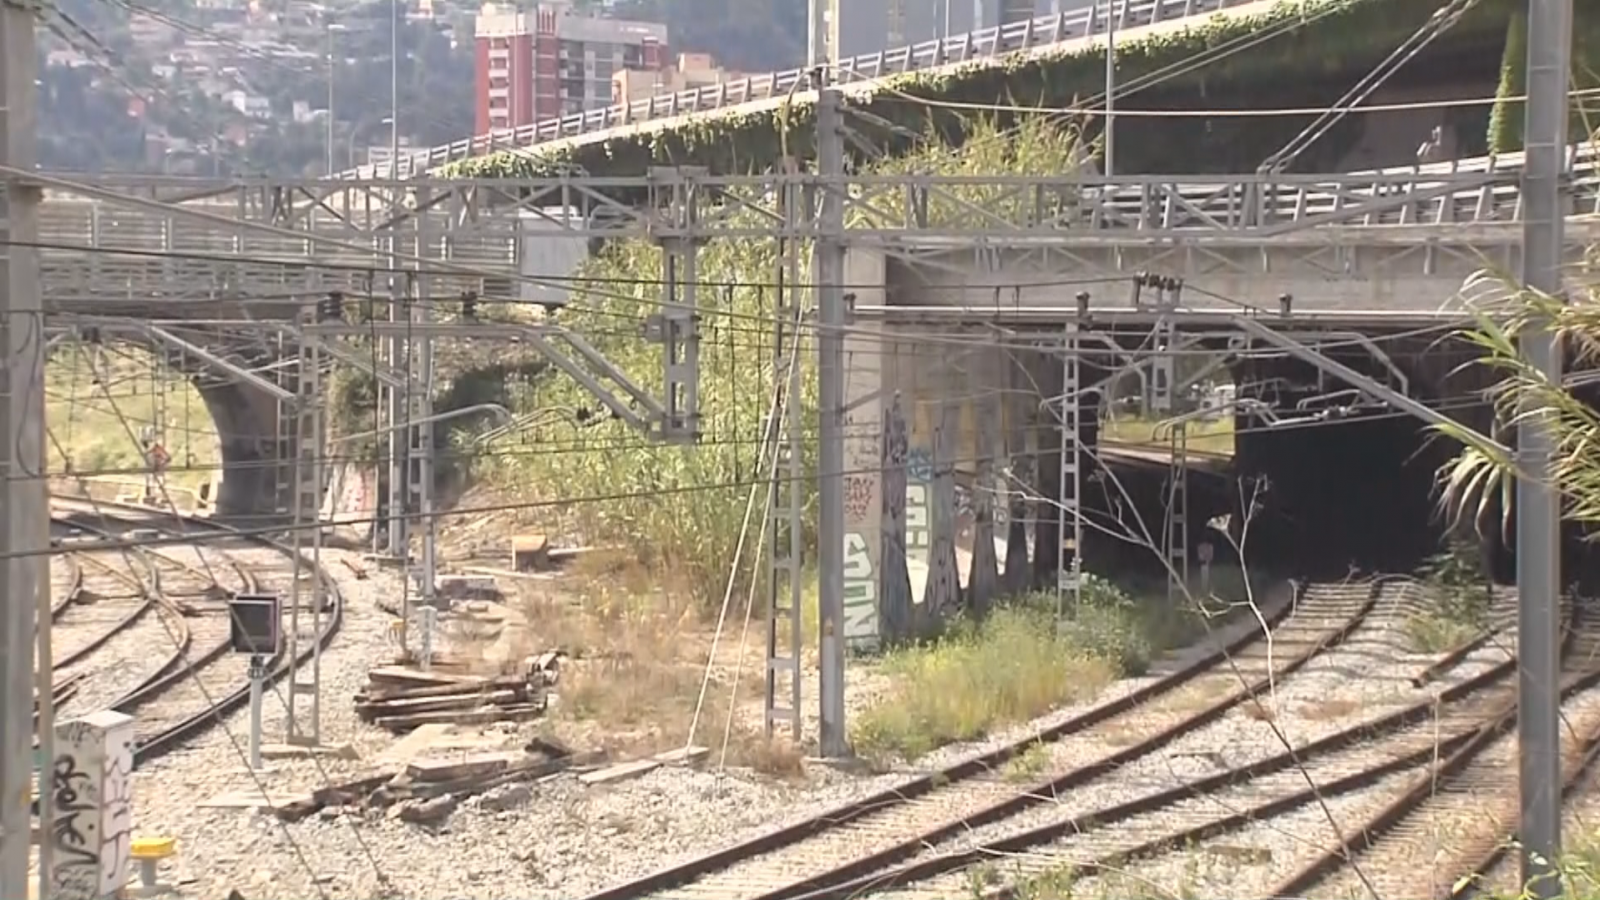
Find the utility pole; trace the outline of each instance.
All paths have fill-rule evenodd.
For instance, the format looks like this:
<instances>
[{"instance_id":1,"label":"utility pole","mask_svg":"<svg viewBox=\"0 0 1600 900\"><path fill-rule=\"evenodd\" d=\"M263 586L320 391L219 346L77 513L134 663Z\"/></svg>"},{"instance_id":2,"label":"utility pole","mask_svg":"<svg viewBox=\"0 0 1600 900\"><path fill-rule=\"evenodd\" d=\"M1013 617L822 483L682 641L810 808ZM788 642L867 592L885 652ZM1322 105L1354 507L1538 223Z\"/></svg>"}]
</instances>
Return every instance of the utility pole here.
<instances>
[{"instance_id":1,"label":"utility pole","mask_svg":"<svg viewBox=\"0 0 1600 900\"><path fill-rule=\"evenodd\" d=\"M0 861L0 897L28 897L33 717L34 649L37 605L47 602L47 502L44 475L43 391L45 343L37 260L37 219L41 190L12 177L0 192L0 373L0 543L0 717ZM13 169L31 172L36 168L36 58L34 0L0 0L0 160Z\"/></svg>"},{"instance_id":2,"label":"utility pole","mask_svg":"<svg viewBox=\"0 0 1600 900\"><path fill-rule=\"evenodd\" d=\"M823 180L818 238L815 242L814 272L820 329L818 335L819 378L819 583L820 642L820 750L823 757L842 757L848 753L844 716L843 596L844 592L844 441L842 417L844 413L843 328L846 322L843 289L845 243L842 196L844 168L844 134L838 91L830 85L830 73L822 66L813 69L818 94L816 130L818 174Z\"/></svg>"},{"instance_id":3,"label":"utility pole","mask_svg":"<svg viewBox=\"0 0 1600 900\"><path fill-rule=\"evenodd\" d=\"M1107 0L1107 43L1105 67L1105 121L1103 126L1104 146L1104 158L1103 173L1106 178L1112 177L1114 170L1114 126L1116 78L1115 73L1117 14L1116 7L1116 0Z\"/></svg>"},{"instance_id":4,"label":"utility pole","mask_svg":"<svg viewBox=\"0 0 1600 900\"><path fill-rule=\"evenodd\" d=\"M406 404L410 427L405 430L409 441L407 471L417 479L407 492L415 495L422 530L420 598L424 616L434 607L437 582L436 524L434 518L433 493L435 474L432 392L434 385L434 356L431 324L434 320L428 282L420 272L416 275L410 312L412 321L422 326L416 341L418 374L414 382L408 378L408 387L414 384L418 393ZM417 254L427 254L433 240L425 227L426 217L418 215L416 222ZM418 193L418 208L428 208L429 198Z\"/></svg>"},{"instance_id":5,"label":"utility pole","mask_svg":"<svg viewBox=\"0 0 1600 900\"><path fill-rule=\"evenodd\" d=\"M1517 484L1516 503L1518 610L1521 877L1535 898L1556 898L1563 890L1555 867L1560 851L1562 769L1559 746L1559 679L1560 501L1552 481L1552 435L1543 416L1527 415L1520 420L1517 458L1523 473ZM1558 297L1563 293L1564 188L1567 147L1568 92L1573 10L1572 0L1528 0L1527 79L1523 181L1523 280L1527 289ZM1562 373L1561 347L1546 322L1536 322L1520 336L1521 349L1529 364L1558 384Z\"/></svg>"},{"instance_id":6,"label":"utility pole","mask_svg":"<svg viewBox=\"0 0 1600 900\"><path fill-rule=\"evenodd\" d=\"M332 176L336 171L335 151L336 137L335 98L335 86L337 69L335 39L335 35L343 30L343 25L329 21L327 25L328 89L327 96L326 135L327 145L326 174Z\"/></svg>"},{"instance_id":7,"label":"utility pole","mask_svg":"<svg viewBox=\"0 0 1600 900\"><path fill-rule=\"evenodd\" d=\"M405 394L391 387L387 392L388 438L388 555L403 562L410 556L406 514L408 470L406 462L408 434L401 426L405 421L407 400ZM400 0L391 0L391 94L389 171L391 180L398 182L399 118L399 89L398 85L400 40ZM403 291L395 230L389 233L390 304L388 320L393 324L401 324ZM397 330L387 343L388 364L392 370L409 372L409 345ZM406 649L408 622L401 625L402 650ZM391 200L398 206L400 194L397 185L391 187ZM402 609L404 619L409 613L409 609Z\"/></svg>"},{"instance_id":8,"label":"utility pole","mask_svg":"<svg viewBox=\"0 0 1600 900\"><path fill-rule=\"evenodd\" d=\"M818 66L832 66L839 61L839 0L809 0L808 9L809 22L808 35L808 64L814 69Z\"/></svg>"}]
</instances>

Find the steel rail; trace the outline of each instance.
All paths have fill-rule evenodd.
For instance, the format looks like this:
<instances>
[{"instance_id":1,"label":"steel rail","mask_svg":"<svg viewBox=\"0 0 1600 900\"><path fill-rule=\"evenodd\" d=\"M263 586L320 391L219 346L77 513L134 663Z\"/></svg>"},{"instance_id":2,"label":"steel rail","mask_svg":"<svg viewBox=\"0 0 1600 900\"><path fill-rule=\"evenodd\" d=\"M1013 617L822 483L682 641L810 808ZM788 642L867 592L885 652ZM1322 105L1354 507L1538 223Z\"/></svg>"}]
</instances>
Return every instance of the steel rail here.
<instances>
[{"instance_id":1,"label":"steel rail","mask_svg":"<svg viewBox=\"0 0 1600 900\"><path fill-rule=\"evenodd\" d=\"M179 535L188 534L190 528L217 533L238 535L241 540L278 551L292 558L295 551L279 542L199 517L179 515L129 504L55 497L52 504L85 507L100 518L176 524L178 528L170 530ZM214 700L212 705L179 720L137 743L134 753L136 765L154 760L221 721L223 717L243 707L249 700L250 689L248 682ZM292 665L308 661L314 651L327 648L342 626L343 594L325 567L313 567L309 558L300 553L301 560L326 586L330 604L329 615L323 629L292 662L282 647L269 659L266 685L270 688L289 674ZM219 645L197 660L191 660L156 679L118 706L134 706L154 700L186 679L197 676L200 669L226 652L226 645ZM103 515L107 511L119 514L114 516Z\"/></svg>"},{"instance_id":2,"label":"steel rail","mask_svg":"<svg viewBox=\"0 0 1600 900\"><path fill-rule=\"evenodd\" d=\"M135 615L130 615L97 641L77 650L56 664L55 668L63 669L80 661L117 634L129 627L153 607L168 614L176 627L168 632L174 646L159 666L139 682L112 701L107 708L118 709L149 701L163 689L181 680L180 666L186 658L195 667L208 664L225 653L229 645L226 638L214 642L197 657L188 656L193 648L193 632L181 606L171 602L173 596L162 588L160 566L152 563L157 561L179 567L210 582L200 593L213 597L226 591L215 578L191 565L155 551L135 549L150 568L151 583L145 589L149 599ZM254 574L231 558L229 563L245 592L256 592L259 582ZM109 540L117 538L113 532L75 518L64 518L57 521ZM132 578L123 573L108 569L110 573L120 578Z\"/></svg>"},{"instance_id":3,"label":"steel rail","mask_svg":"<svg viewBox=\"0 0 1600 900\"><path fill-rule=\"evenodd\" d=\"M1354 609L1340 610L1334 625L1323 624L1303 648L1273 655L1282 631L1288 621L1314 620L1323 605L1336 605L1341 598L1306 593L1299 584L1292 584L1292 599L1266 619L1267 633L1258 627L1170 675L1128 695L1104 703L1050 729L841 808L590 896L587 900L632 900L668 890L675 899L692 896L683 887L707 876L820 837L848 837L860 827L872 831L873 819L924 804L934 792L959 792L964 784L994 771L1029 749L1099 726L1140 709L1206 676L1215 675L1244 681L1242 689L1226 691L1223 696L1131 746L1114 751L1098 761L1067 770L996 803L989 803L982 789L969 798L982 804L956 819L927 830L922 825L906 831L889 827L895 843L800 882L785 881L775 890L757 890L745 883L727 888L743 900L795 897L828 884L843 882L880 869L962 830L1006 817L1058 793L1112 773L1123 764L1160 748L1188 731L1213 721L1305 664L1317 654L1343 640L1357 628L1376 604L1381 582L1347 585L1364 592ZM1253 678L1239 674L1235 662L1242 653L1265 651L1269 672ZM696 897L718 886L694 885ZM738 880L738 872L724 873Z\"/></svg>"},{"instance_id":4,"label":"steel rail","mask_svg":"<svg viewBox=\"0 0 1600 900\"><path fill-rule=\"evenodd\" d=\"M1502 863L1515 841L1515 834L1507 834L1506 840L1498 842L1490 849L1481 854L1478 860L1470 866L1470 873L1456 880L1448 896L1448 900L1466 900L1481 893L1480 879ZM1564 776L1563 799L1569 802L1600 761L1600 722L1584 738L1581 757L1574 768Z\"/></svg>"},{"instance_id":5,"label":"steel rail","mask_svg":"<svg viewBox=\"0 0 1600 900\"><path fill-rule=\"evenodd\" d=\"M1279 883L1270 897L1304 896L1346 867L1361 854L1376 847L1436 797L1446 796L1445 785L1461 781L1494 741L1506 737L1516 722L1517 702L1514 697L1496 719L1484 727L1425 777L1419 777L1409 788L1363 821L1346 831L1339 849L1325 852ZM1562 699L1600 684L1600 664L1596 664L1592 650L1600 643L1600 623L1583 623L1583 614L1575 604L1569 613L1576 625L1570 623L1561 648L1565 672L1561 685ZM1595 739L1600 737L1600 715L1574 744L1563 740L1563 759L1591 754ZM1488 857L1488 850L1478 851L1479 864ZM1394 875L1386 872L1386 878L1399 877ZM1585 665L1571 665L1580 661Z\"/></svg>"},{"instance_id":6,"label":"steel rail","mask_svg":"<svg viewBox=\"0 0 1600 900\"><path fill-rule=\"evenodd\" d=\"M1200 797L1349 753L1383 756L1383 761L1330 781L1275 796L1205 821L1101 853L1091 860L1071 863L1078 874L1110 868L1133 859L1153 856L1215 837L1328 797L1368 787L1381 779L1464 747L1486 728L1496 727L1509 708L1514 717L1516 659L1508 659L1431 697L1284 752L1213 775L952 852L929 857L820 890L798 895L793 900L835 900L909 886L999 859L1013 859L1019 868L1048 869L1056 864L1037 849L1043 845L1069 838L1109 839L1116 844L1116 836L1108 827ZM1015 883L985 893L982 900L1016 900L1019 888ZM1375 739L1383 740L1382 751L1363 745ZM1590 675L1600 682L1600 667Z\"/></svg>"},{"instance_id":7,"label":"steel rail","mask_svg":"<svg viewBox=\"0 0 1600 900\"><path fill-rule=\"evenodd\" d=\"M139 600L131 610L109 628L98 633L88 641L53 659L52 671L60 671L80 663L115 637L130 628L158 606L158 595L151 585L144 582L136 576L122 572L86 554L83 558L102 570L108 575L128 585L137 592ZM80 585L78 600L83 590Z\"/></svg>"}]
</instances>

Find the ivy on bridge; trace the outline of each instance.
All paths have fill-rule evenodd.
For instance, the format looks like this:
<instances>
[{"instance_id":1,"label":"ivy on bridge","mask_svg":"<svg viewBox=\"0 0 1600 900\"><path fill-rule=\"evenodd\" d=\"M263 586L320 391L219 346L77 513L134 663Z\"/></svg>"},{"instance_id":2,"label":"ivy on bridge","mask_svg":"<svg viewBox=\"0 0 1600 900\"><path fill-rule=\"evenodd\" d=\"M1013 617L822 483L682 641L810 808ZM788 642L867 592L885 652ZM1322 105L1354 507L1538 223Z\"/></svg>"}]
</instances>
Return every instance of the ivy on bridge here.
<instances>
[{"instance_id":1,"label":"ivy on bridge","mask_svg":"<svg viewBox=\"0 0 1600 900\"><path fill-rule=\"evenodd\" d=\"M1440 0L1302 0L1254 16L1217 17L1161 34L1118 41L1117 83L1126 85L1185 65L1206 53L1252 35L1292 26L1256 44L1163 80L1119 102L1119 109L1179 109L1312 108L1330 105L1441 8ZM905 96L935 101L1064 109L1098 94L1104 86L1104 48L983 60L940 73L913 72L887 80L892 89L851 97L855 154L895 154L932 136L957 146L975 112L930 106ZM637 176L659 165L696 165L724 174L766 171L785 154L809 158L813 144L811 102L800 97L791 105L768 111L698 115L666 127L643 125L633 134L555 150L507 151L444 166L444 176L529 177L577 171L596 176ZM1125 118L1118 121L1118 172L1246 172L1291 139L1312 117ZM1524 13L1518 0L1484 0L1385 84L1418 88L1479 83L1485 95L1498 83L1502 97L1520 90L1520 45L1507 39ZM1329 171L1361 136L1359 117L1348 117L1303 155L1295 168L1304 171ZM1465 156L1488 150L1489 106L1447 108L1446 120ZM1600 17L1600 0L1577 0L1579 43L1574 69L1590 82L1599 66L1587 65ZM1100 122L1087 122L1091 138Z\"/></svg>"}]
</instances>

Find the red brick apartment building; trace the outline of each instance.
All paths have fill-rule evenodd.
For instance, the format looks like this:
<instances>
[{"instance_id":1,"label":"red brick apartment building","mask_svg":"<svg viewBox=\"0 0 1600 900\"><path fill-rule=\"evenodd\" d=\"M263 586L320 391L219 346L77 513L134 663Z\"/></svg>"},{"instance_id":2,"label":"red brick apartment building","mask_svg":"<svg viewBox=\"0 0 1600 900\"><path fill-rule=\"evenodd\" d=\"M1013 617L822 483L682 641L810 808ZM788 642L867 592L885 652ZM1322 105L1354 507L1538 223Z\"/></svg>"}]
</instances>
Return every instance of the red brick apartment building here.
<instances>
[{"instance_id":1,"label":"red brick apartment building","mask_svg":"<svg viewBox=\"0 0 1600 900\"><path fill-rule=\"evenodd\" d=\"M476 134L516 127L613 103L613 77L618 71L663 69L670 65L667 28L664 24L591 17L579 14L563 2L546 2L522 8L498 8L487 4L476 20Z\"/></svg>"}]
</instances>

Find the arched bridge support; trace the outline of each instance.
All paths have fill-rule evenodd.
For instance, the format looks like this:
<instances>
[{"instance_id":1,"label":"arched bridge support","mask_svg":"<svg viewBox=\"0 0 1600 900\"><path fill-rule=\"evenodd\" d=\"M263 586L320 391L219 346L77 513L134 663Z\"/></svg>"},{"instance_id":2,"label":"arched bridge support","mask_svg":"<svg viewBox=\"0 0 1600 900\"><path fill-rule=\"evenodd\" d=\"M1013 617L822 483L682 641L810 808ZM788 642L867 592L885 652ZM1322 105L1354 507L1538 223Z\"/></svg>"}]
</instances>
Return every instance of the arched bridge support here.
<instances>
[{"instance_id":1,"label":"arched bridge support","mask_svg":"<svg viewBox=\"0 0 1600 900\"><path fill-rule=\"evenodd\" d=\"M220 468L213 476L213 515L260 525L280 515L280 485L294 444L284 445L279 434L279 398L285 394L270 375L282 353L262 339L260 334L232 334L214 330L187 329L180 333L143 324L118 321L79 326L73 334L79 342L90 344L115 341L142 347L172 371L182 372L197 391L218 435ZM58 347L54 352L78 352L70 347Z\"/></svg>"}]
</instances>

